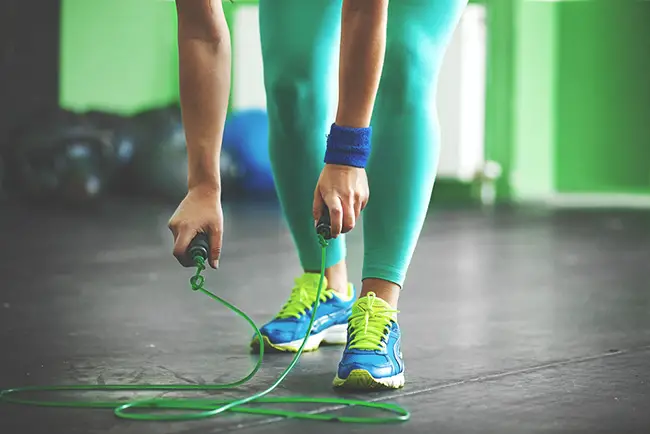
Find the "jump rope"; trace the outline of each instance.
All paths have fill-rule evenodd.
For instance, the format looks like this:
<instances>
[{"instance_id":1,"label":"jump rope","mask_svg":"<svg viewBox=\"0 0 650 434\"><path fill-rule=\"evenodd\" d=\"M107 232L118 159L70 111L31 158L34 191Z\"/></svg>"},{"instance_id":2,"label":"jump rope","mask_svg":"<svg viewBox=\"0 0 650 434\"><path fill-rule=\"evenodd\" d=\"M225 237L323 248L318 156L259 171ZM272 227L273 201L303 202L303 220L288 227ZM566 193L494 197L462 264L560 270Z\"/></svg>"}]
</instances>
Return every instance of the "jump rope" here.
<instances>
[{"instance_id":1,"label":"jump rope","mask_svg":"<svg viewBox=\"0 0 650 434\"><path fill-rule=\"evenodd\" d=\"M183 421L205 419L229 412L307 420L332 421L347 423L369 423L376 424L408 421L411 413L396 404L337 398L319 398L300 396L268 397L297 365L309 336L308 332L293 359L273 384L266 389L245 398L230 400L207 398L168 397L162 396L123 401L77 400L51 400L23 397L29 395L51 392L168 392L191 392L195 393L234 389L251 381L262 365L264 353L263 337L259 329L248 315L235 306L204 287L205 279L203 275L210 252L208 236L201 232L191 242L186 253L196 266L196 272L190 279L191 290L201 293L220 303L244 319L254 331L259 343L259 355L256 363L248 375L234 382L223 384L190 385L184 384L121 384L32 386L0 390L0 400L9 403L45 407L112 409L117 417L130 420L149 421ZM321 250L320 280L308 330L312 329L323 288L328 241L331 237L331 225L328 211L326 207L316 227L316 231ZM333 406L339 410L346 407L356 407L372 410L378 410L389 414L382 416L341 416L316 410L294 411L276 407L288 404L307 404ZM272 408L262 404L276 404Z\"/></svg>"}]
</instances>

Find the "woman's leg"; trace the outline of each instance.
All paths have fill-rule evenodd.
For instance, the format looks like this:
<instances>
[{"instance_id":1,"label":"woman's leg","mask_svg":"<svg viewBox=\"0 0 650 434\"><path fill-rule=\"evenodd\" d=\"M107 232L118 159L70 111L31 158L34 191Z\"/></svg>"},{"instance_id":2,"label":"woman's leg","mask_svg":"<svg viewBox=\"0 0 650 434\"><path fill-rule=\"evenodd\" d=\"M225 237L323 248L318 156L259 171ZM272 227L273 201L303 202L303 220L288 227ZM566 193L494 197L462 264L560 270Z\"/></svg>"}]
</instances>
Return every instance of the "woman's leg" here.
<instances>
[{"instance_id":1,"label":"woman's leg","mask_svg":"<svg viewBox=\"0 0 650 434\"><path fill-rule=\"evenodd\" d=\"M335 60L337 52L340 24L341 2L336 0L260 0L260 26L269 127L270 156L276 187L284 214L297 248L304 275L297 279L290 298L275 319L262 328L268 346L280 350L291 351L296 350L307 332L309 316L305 309L314 302L321 264L321 251L317 240L312 213L313 193L322 168L326 144L326 134L334 101L330 101L332 85L331 77L337 73ZM345 329L353 298L353 290L346 277L344 237L331 241L327 253L327 287L313 339L308 342L306 349L316 349L322 340L332 343L345 343Z\"/></svg>"},{"instance_id":2,"label":"woman's leg","mask_svg":"<svg viewBox=\"0 0 650 434\"><path fill-rule=\"evenodd\" d=\"M373 149L368 168L369 184L372 198L364 212L364 245L363 292L372 291L395 307L399 291L404 281L428 208L436 175L439 152L439 129L435 103L437 85L443 54L468 0L405 0L391 3L385 66L373 116Z\"/></svg>"},{"instance_id":3,"label":"woman's leg","mask_svg":"<svg viewBox=\"0 0 650 434\"><path fill-rule=\"evenodd\" d=\"M356 344L347 346L335 384L354 387L399 387L404 384L400 345L400 332L396 320L396 308L400 289L402 285L426 215L436 174L439 149L439 135L437 118L434 104L438 77L443 54L468 0L402 0L390 3L389 10L386 58L372 120L373 132L372 154L367 168L370 191L370 199L363 215L364 235L364 261L362 294L353 311L351 320L352 330ZM365 312L373 311L370 320L366 320ZM372 356L377 349L381 349L382 356Z\"/></svg>"},{"instance_id":4,"label":"woman's leg","mask_svg":"<svg viewBox=\"0 0 650 434\"><path fill-rule=\"evenodd\" d=\"M340 0L260 0L260 27L269 123L269 141L271 161L276 187L284 214L296 245L302 266L305 271L316 272L320 270L320 247L315 236L311 207L314 189L323 166L328 121L334 101L330 101L332 83L331 76L336 73L336 66L331 63L335 57L340 26ZM328 267L336 264L345 259L345 244L343 238L330 243L328 250ZM346 278L341 284L347 284Z\"/></svg>"}]
</instances>

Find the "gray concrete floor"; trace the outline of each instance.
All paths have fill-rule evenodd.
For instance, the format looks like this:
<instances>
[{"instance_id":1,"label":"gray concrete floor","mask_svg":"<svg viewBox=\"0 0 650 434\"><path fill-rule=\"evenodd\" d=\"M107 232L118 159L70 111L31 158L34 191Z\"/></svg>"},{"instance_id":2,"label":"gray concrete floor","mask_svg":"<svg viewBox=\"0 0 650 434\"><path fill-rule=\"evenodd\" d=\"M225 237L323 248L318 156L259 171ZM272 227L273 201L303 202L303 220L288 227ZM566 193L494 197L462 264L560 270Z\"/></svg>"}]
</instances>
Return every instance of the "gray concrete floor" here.
<instances>
[{"instance_id":1,"label":"gray concrete floor","mask_svg":"<svg viewBox=\"0 0 650 434\"><path fill-rule=\"evenodd\" d=\"M170 423L127 422L115 418L110 410L47 409L0 404L0 433L166 434L298 432L307 428L313 434L330 432L515 433L648 433L650 422L650 213L638 211L557 211L522 209L434 209L428 219L405 286L400 306L408 384L404 390L386 394L354 395L365 399L400 403L412 412L411 422L385 426L345 426L314 422L269 420L262 417L232 415L196 422ZM251 333L244 322L188 288L189 271L178 267L170 254L170 237L165 226L172 208L151 204L114 202L97 211L77 214L6 206L0 214L1 239L0 270L0 388L59 383L176 382L223 382L243 376L255 362L247 348ZM259 324L271 317L284 301L299 269L290 238L275 206L237 204L226 208L226 237L220 271L207 274L207 286L252 315ZM305 356L276 395L337 396L330 385L342 349L333 346ZM256 380L225 396L240 397L266 388L291 360L287 355L269 355ZM359 283L363 235L358 230L348 237L351 277ZM340 414L358 414L358 410L346 409Z\"/></svg>"}]
</instances>

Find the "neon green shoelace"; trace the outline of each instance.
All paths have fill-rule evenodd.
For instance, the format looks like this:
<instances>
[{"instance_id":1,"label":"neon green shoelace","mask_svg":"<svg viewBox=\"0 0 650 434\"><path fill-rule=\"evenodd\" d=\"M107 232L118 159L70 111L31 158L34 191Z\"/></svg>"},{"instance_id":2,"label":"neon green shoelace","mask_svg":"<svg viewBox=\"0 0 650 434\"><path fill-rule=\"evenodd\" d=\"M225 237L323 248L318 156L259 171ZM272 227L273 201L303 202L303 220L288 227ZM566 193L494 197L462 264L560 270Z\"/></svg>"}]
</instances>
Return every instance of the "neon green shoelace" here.
<instances>
[{"instance_id":1,"label":"neon green shoelace","mask_svg":"<svg viewBox=\"0 0 650 434\"><path fill-rule=\"evenodd\" d=\"M349 349L355 349L372 351L386 349L388 332L390 332L391 326L398 311L389 307L383 300L378 299L374 293L370 292L367 296L358 300L353 308L353 312L349 321L349 331L351 339Z\"/></svg>"},{"instance_id":2,"label":"neon green shoelace","mask_svg":"<svg viewBox=\"0 0 650 434\"><path fill-rule=\"evenodd\" d=\"M259 357L251 372L241 379L225 384L104 384L37 386L0 390L0 402L47 407L111 409L118 418L145 421L183 421L203 419L230 412L270 417L282 417L295 419L376 424L408 421L411 413L395 404L339 398L321 398L297 396L266 397L280 385L297 364L307 342L307 335L294 357L287 367L271 385L262 387L261 391L240 399L216 399L212 397L167 397L163 396L141 397L130 400L86 400L81 397L75 400L48 400L37 396L44 392L110 392L121 391L158 393L163 392L190 392L203 394L219 390L230 390L249 382L261 367L264 353L263 336L251 318L235 306L203 287L204 278L201 274L205 269L205 259L198 257L196 261L196 273L190 280L192 289L220 303L245 320L254 331L259 343ZM321 273L310 322L308 329L312 329L319 303L323 293L327 241L319 235L321 247ZM387 412L391 415L371 415L349 416L331 414L332 410L352 407ZM294 411L276 407L287 404L309 404L321 406L314 410ZM368 330L375 330L373 318L381 311L373 308L375 313L368 316ZM276 404L272 408L261 404Z\"/></svg>"},{"instance_id":3,"label":"neon green shoelace","mask_svg":"<svg viewBox=\"0 0 650 434\"><path fill-rule=\"evenodd\" d=\"M278 319L295 318L299 318L307 312L315 304L317 297L320 302L324 302L334 297L332 289L324 289L318 296L319 285L318 280L303 276L295 280L295 285L288 300L276 317Z\"/></svg>"}]
</instances>

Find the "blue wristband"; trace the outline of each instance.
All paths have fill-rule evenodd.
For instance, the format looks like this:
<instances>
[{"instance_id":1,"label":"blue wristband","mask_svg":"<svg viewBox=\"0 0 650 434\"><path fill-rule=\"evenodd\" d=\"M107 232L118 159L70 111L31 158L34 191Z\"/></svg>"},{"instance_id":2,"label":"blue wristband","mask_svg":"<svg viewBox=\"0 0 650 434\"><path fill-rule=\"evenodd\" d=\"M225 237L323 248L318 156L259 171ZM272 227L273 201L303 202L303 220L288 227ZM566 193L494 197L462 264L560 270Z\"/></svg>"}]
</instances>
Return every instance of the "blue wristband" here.
<instances>
[{"instance_id":1,"label":"blue wristband","mask_svg":"<svg viewBox=\"0 0 650 434\"><path fill-rule=\"evenodd\" d=\"M356 128L342 127L332 123L330 133L327 138L327 148L324 161L327 164L333 164L349 166L360 168L365 168L369 158L371 149L371 127L365 128Z\"/></svg>"}]
</instances>

